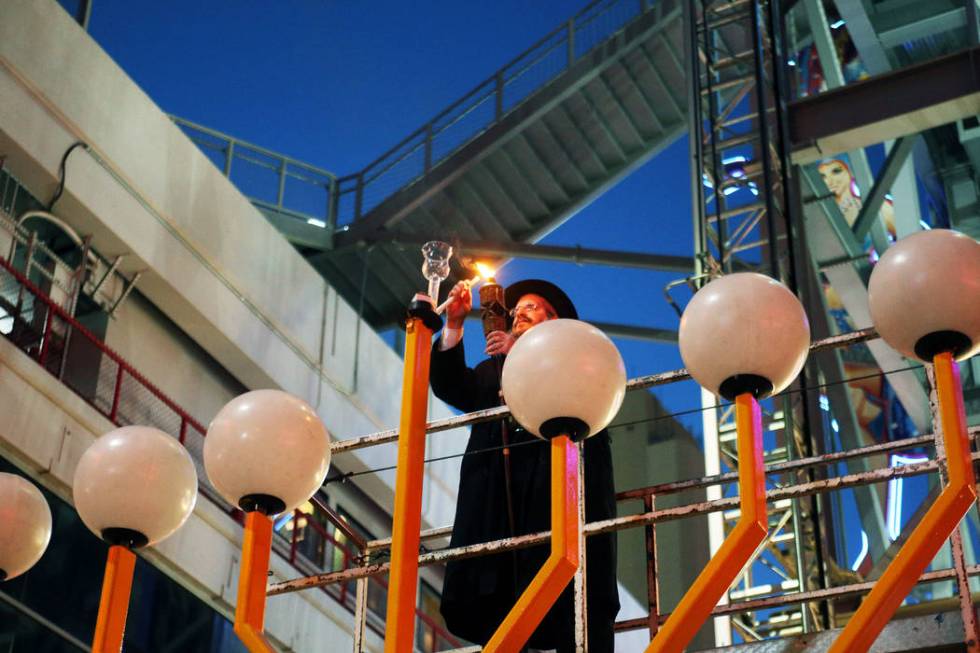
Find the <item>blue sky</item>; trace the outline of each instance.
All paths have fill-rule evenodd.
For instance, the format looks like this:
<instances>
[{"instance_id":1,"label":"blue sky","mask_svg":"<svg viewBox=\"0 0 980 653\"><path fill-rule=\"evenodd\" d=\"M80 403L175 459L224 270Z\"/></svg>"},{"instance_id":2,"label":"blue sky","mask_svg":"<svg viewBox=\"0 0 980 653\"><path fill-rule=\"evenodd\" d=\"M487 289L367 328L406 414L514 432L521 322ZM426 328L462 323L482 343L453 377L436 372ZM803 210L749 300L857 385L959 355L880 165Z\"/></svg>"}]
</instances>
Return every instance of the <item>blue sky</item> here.
<instances>
[{"instance_id":1,"label":"blue sky","mask_svg":"<svg viewBox=\"0 0 980 653\"><path fill-rule=\"evenodd\" d=\"M261 2L257 0L151 1L94 0L90 28L93 37L163 110L343 175L363 167L582 8L583 0L469 2L347 3L312 0ZM681 139L546 238L544 243L687 255L693 248L686 138ZM502 284L533 276L549 278L568 290L584 319L677 329L678 319L662 297L662 287L678 274L536 261L514 261L498 275ZM677 346L617 339L631 377L682 367ZM698 408L700 399L693 382L655 391L672 410ZM473 327L467 340L470 360L481 358L481 330ZM685 426L700 432L699 415L681 418Z\"/></svg>"}]
</instances>

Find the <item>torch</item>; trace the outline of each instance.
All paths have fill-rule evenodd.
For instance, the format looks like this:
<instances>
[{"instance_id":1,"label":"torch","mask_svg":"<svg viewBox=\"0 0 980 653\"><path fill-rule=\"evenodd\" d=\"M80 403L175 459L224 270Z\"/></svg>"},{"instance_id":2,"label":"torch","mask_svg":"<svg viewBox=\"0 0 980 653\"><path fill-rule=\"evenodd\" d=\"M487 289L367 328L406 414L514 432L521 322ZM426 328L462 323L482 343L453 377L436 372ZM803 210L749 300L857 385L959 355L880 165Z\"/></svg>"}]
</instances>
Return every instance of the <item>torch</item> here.
<instances>
[{"instance_id":1,"label":"torch","mask_svg":"<svg viewBox=\"0 0 980 653\"><path fill-rule=\"evenodd\" d=\"M506 331L508 327L508 315L505 303L504 288L497 283L494 277L495 271L484 264L478 262L477 267L481 277L486 281L479 291L482 323L485 337L494 331Z\"/></svg>"}]
</instances>

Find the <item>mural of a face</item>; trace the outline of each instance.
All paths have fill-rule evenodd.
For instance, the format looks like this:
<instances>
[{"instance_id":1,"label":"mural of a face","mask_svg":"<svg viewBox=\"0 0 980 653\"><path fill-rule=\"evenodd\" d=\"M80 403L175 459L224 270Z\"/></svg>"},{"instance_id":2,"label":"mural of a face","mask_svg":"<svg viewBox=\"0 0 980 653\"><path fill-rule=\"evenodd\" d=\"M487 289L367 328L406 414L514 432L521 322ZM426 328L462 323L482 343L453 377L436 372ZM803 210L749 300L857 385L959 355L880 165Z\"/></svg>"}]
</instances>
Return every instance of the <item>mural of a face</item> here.
<instances>
[{"instance_id":1,"label":"mural of a face","mask_svg":"<svg viewBox=\"0 0 980 653\"><path fill-rule=\"evenodd\" d=\"M828 188L836 197L840 198L849 192L852 180L852 176L848 167L842 162L835 159L820 164L818 169L824 182Z\"/></svg>"}]
</instances>

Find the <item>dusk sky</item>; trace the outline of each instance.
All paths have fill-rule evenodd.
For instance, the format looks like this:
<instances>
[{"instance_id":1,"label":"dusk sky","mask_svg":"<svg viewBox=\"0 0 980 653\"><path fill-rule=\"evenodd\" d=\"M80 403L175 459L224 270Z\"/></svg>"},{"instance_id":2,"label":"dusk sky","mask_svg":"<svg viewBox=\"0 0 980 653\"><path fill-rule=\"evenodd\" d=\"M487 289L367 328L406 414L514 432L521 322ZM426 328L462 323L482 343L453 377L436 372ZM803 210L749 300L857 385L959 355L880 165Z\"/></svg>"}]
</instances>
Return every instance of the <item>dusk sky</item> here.
<instances>
[{"instance_id":1,"label":"dusk sky","mask_svg":"<svg viewBox=\"0 0 980 653\"><path fill-rule=\"evenodd\" d=\"M254 0L175 1L169 2L94 0L90 28L91 35L164 111L343 175L359 170L585 6L582 0L531 2L458 3L449 1L346 3L312 0L261 2ZM681 139L547 237L545 243L683 255L693 254L687 138ZM548 262L514 261L497 276L503 285L527 277L549 278L568 290L583 319L676 329L679 319L663 298L662 288L678 274ZM682 367L677 346L617 339L631 377ZM690 382L656 390L671 410L684 411L701 405L696 387ZM482 357L482 333L476 324L467 331L468 356L473 363ZM700 432L699 414L679 418L693 431ZM61 0L66 7L74 8L74 0Z\"/></svg>"}]
</instances>

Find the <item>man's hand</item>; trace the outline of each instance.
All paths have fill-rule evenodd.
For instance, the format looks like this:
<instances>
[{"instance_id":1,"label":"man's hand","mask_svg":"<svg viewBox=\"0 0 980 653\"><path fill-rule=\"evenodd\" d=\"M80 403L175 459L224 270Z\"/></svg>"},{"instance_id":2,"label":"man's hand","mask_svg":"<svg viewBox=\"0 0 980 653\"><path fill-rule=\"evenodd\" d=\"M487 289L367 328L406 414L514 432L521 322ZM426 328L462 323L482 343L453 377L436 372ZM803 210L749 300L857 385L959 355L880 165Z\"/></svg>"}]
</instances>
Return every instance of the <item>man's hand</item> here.
<instances>
[{"instance_id":1,"label":"man's hand","mask_svg":"<svg viewBox=\"0 0 980 653\"><path fill-rule=\"evenodd\" d=\"M494 331L487 335L487 343L485 351L487 355L504 355L508 353L513 346L516 340L511 334L503 331Z\"/></svg>"},{"instance_id":2,"label":"man's hand","mask_svg":"<svg viewBox=\"0 0 980 653\"><path fill-rule=\"evenodd\" d=\"M449 294L449 303L446 309L447 325L449 328L458 329L462 328L465 320L472 308L472 297L470 289L466 282L460 280L452 289Z\"/></svg>"}]
</instances>

